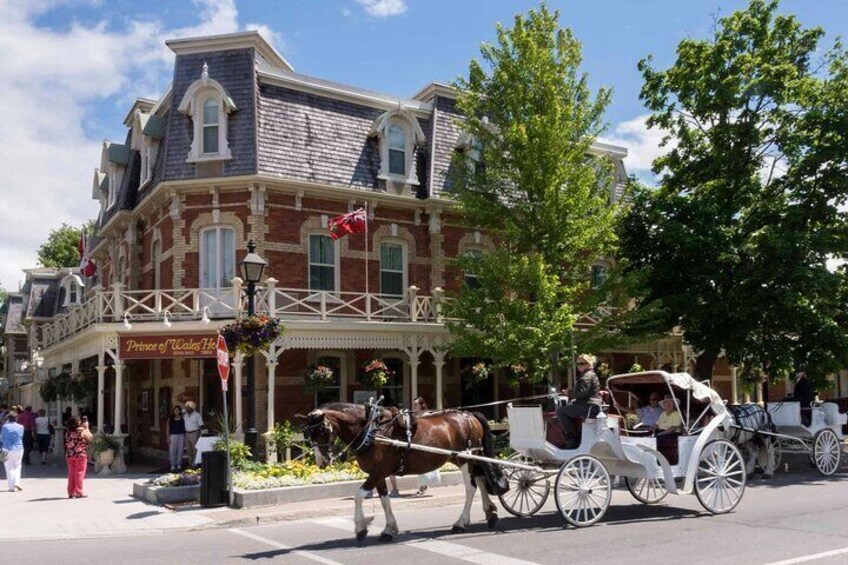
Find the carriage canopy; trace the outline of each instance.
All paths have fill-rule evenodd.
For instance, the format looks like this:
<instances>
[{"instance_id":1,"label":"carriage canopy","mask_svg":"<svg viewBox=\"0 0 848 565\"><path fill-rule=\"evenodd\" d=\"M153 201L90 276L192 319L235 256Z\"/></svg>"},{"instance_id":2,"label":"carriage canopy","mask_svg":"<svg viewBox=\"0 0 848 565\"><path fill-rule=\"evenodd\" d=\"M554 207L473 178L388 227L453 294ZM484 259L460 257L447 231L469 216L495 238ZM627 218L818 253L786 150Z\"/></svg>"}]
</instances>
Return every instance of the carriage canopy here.
<instances>
[{"instance_id":1,"label":"carriage canopy","mask_svg":"<svg viewBox=\"0 0 848 565\"><path fill-rule=\"evenodd\" d=\"M611 376L607 382L607 386L613 393L617 392L632 393L651 388L662 387L668 389L680 409L680 395L678 391L682 392L698 402L708 405L716 416L724 415L727 411L724 401L717 392L708 385L700 382L687 373L667 373L663 371L649 371L647 372L633 373Z\"/></svg>"}]
</instances>

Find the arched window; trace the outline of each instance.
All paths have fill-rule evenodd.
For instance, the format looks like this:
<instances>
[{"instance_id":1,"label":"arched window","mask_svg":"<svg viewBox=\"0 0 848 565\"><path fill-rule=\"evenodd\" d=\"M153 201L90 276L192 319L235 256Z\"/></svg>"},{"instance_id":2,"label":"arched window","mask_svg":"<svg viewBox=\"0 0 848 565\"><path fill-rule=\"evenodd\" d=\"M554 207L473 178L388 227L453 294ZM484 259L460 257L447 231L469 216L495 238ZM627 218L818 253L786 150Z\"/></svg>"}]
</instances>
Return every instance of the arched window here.
<instances>
[{"instance_id":1,"label":"arched window","mask_svg":"<svg viewBox=\"0 0 848 565\"><path fill-rule=\"evenodd\" d=\"M234 229L227 227L214 227L206 229L201 232L201 242L200 287L204 289L219 289L231 287L231 282L235 275Z\"/></svg>"},{"instance_id":2,"label":"arched window","mask_svg":"<svg viewBox=\"0 0 848 565\"><path fill-rule=\"evenodd\" d=\"M478 249L468 249L464 255L468 262L464 274L464 282L468 287L473 289L479 287L479 279L472 264L479 261L482 257L482 250Z\"/></svg>"},{"instance_id":3,"label":"arched window","mask_svg":"<svg viewBox=\"0 0 848 565\"><path fill-rule=\"evenodd\" d=\"M380 243L380 291L382 295L403 296L406 285L406 262L404 245L399 242L388 241Z\"/></svg>"},{"instance_id":4,"label":"arched window","mask_svg":"<svg viewBox=\"0 0 848 565\"><path fill-rule=\"evenodd\" d=\"M309 236L309 289L321 291L336 291L337 266L336 262L337 258L336 245L330 237L326 235L313 234Z\"/></svg>"},{"instance_id":5,"label":"arched window","mask_svg":"<svg viewBox=\"0 0 848 565\"><path fill-rule=\"evenodd\" d=\"M161 258L161 241L157 239L153 241L152 250L153 283L153 289L161 289L161 270L160 266Z\"/></svg>"},{"instance_id":6,"label":"arched window","mask_svg":"<svg viewBox=\"0 0 848 565\"><path fill-rule=\"evenodd\" d=\"M219 134L219 106L217 98L207 98L203 105L203 143L202 154L217 154L219 150L218 138Z\"/></svg>"},{"instance_id":7,"label":"arched window","mask_svg":"<svg viewBox=\"0 0 848 565\"><path fill-rule=\"evenodd\" d=\"M395 175L406 175L406 135L403 127L395 123L389 126L388 133L389 173Z\"/></svg>"},{"instance_id":8,"label":"arched window","mask_svg":"<svg viewBox=\"0 0 848 565\"><path fill-rule=\"evenodd\" d=\"M597 264L592 266L591 273L591 286L593 289L597 289L601 287L605 281L607 277L607 266L602 264Z\"/></svg>"}]
</instances>

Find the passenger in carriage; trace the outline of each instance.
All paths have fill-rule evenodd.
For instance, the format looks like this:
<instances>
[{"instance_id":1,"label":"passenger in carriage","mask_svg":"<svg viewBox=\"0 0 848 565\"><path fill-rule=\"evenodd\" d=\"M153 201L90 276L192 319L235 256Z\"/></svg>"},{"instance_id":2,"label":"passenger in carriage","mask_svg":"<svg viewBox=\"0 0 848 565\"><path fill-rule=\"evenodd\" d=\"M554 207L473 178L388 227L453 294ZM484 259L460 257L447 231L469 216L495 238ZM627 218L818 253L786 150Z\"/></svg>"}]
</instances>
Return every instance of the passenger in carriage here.
<instances>
[{"instance_id":1,"label":"passenger in carriage","mask_svg":"<svg viewBox=\"0 0 848 565\"><path fill-rule=\"evenodd\" d=\"M596 374L592 369L595 362L595 356L588 354L581 354L577 359L577 378L573 394L568 390L563 391L570 399L570 403L559 407L555 412L565 435L566 441L565 449L576 449L579 445L577 421L588 417L598 412L602 403L600 392L600 383Z\"/></svg>"},{"instance_id":2,"label":"passenger in carriage","mask_svg":"<svg viewBox=\"0 0 848 565\"><path fill-rule=\"evenodd\" d=\"M798 366L795 376L796 380L793 395L793 399L799 402L801 411L801 418L803 425L810 426L811 422L811 406L815 396L815 392L804 368Z\"/></svg>"},{"instance_id":3,"label":"passenger in carriage","mask_svg":"<svg viewBox=\"0 0 848 565\"><path fill-rule=\"evenodd\" d=\"M672 397L667 395L662 402L663 411L654 427L658 434L682 433L683 429L682 421L680 413L675 408L675 403Z\"/></svg>"},{"instance_id":4,"label":"passenger in carriage","mask_svg":"<svg viewBox=\"0 0 848 565\"><path fill-rule=\"evenodd\" d=\"M660 394L657 392L651 392L649 396L649 402L647 406L641 407L636 410L640 423L648 428L653 428L656 424L660 416L663 412L663 409L660 405Z\"/></svg>"}]
</instances>

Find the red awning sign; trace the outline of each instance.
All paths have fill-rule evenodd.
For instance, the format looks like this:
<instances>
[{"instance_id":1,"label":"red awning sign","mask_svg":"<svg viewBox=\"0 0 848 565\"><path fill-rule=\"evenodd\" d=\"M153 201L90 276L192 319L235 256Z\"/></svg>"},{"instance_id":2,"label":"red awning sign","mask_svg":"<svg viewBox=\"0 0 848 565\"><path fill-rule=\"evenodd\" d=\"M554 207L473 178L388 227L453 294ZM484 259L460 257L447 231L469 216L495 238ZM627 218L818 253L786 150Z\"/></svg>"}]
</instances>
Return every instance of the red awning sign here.
<instances>
[{"instance_id":1,"label":"red awning sign","mask_svg":"<svg viewBox=\"0 0 848 565\"><path fill-rule=\"evenodd\" d=\"M217 339L216 348L217 365L220 378L221 378L222 390L227 391L227 386L230 369L228 350L224 338L219 334Z\"/></svg>"}]
</instances>

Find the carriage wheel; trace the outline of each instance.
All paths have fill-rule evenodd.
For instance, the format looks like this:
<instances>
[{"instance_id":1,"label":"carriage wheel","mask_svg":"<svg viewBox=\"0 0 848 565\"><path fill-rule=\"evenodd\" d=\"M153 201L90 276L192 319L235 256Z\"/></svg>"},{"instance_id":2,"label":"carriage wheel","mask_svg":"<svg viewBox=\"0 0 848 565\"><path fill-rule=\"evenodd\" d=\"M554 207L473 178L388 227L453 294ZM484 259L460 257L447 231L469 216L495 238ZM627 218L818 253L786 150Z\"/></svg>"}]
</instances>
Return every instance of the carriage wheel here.
<instances>
[{"instance_id":1,"label":"carriage wheel","mask_svg":"<svg viewBox=\"0 0 848 565\"><path fill-rule=\"evenodd\" d=\"M664 486L664 480L656 477L648 478L635 478L625 477L625 484L632 495L639 501L645 504L655 504L663 500L668 493Z\"/></svg>"},{"instance_id":2,"label":"carriage wheel","mask_svg":"<svg viewBox=\"0 0 848 565\"><path fill-rule=\"evenodd\" d=\"M779 438L774 438L772 441L773 450L774 454L774 471L776 474L779 470L783 455L783 441Z\"/></svg>"},{"instance_id":3,"label":"carriage wheel","mask_svg":"<svg viewBox=\"0 0 848 565\"><path fill-rule=\"evenodd\" d=\"M583 455L572 458L562 466L557 476L555 484L555 499L558 510L569 523L577 527L590 526L602 518L609 506L612 494L611 484L609 474L604 465L595 457L588 455Z\"/></svg>"},{"instance_id":4,"label":"carriage wheel","mask_svg":"<svg viewBox=\"0 0 848 565\"><path fill-rule=\"evenodd\" d=\"M837 436L833 430L827 428L820 431L814 436L813 443L813 456L814 464L821 474L828 476L832 475L839 467L841 452L840 444Z\"/></svg>"},{"instance_id":5,"label":"carriage wheel","mask_svg":"<svg viewBox=\"0 0 848 565\"><path fill-rule=\"evenodd\" d=\"M510 491L498 496L502 506L511 514L518 517L526 517L534 515L543 507L548 498L550 491L550 485L546 473L542 471L531 471L514 468L506 468L505 472ZM515 452L507 460L533 465L534 461Z\"/></svg>"},{"instance_id":6,"label":"carriage wheel","mask_svg":"<svg viewBox=\"0 0 848 565\"><path fill-rule=\"evenodd\" d=\"M733 444L726 440L719 439L709 442L700 453L698 466L695 479L695 492L699 501L706 510L714 514L726 513L732 511L739 503L745 490L746 480L745 464L740 452Z\"/></svg>"}]
</instances>

